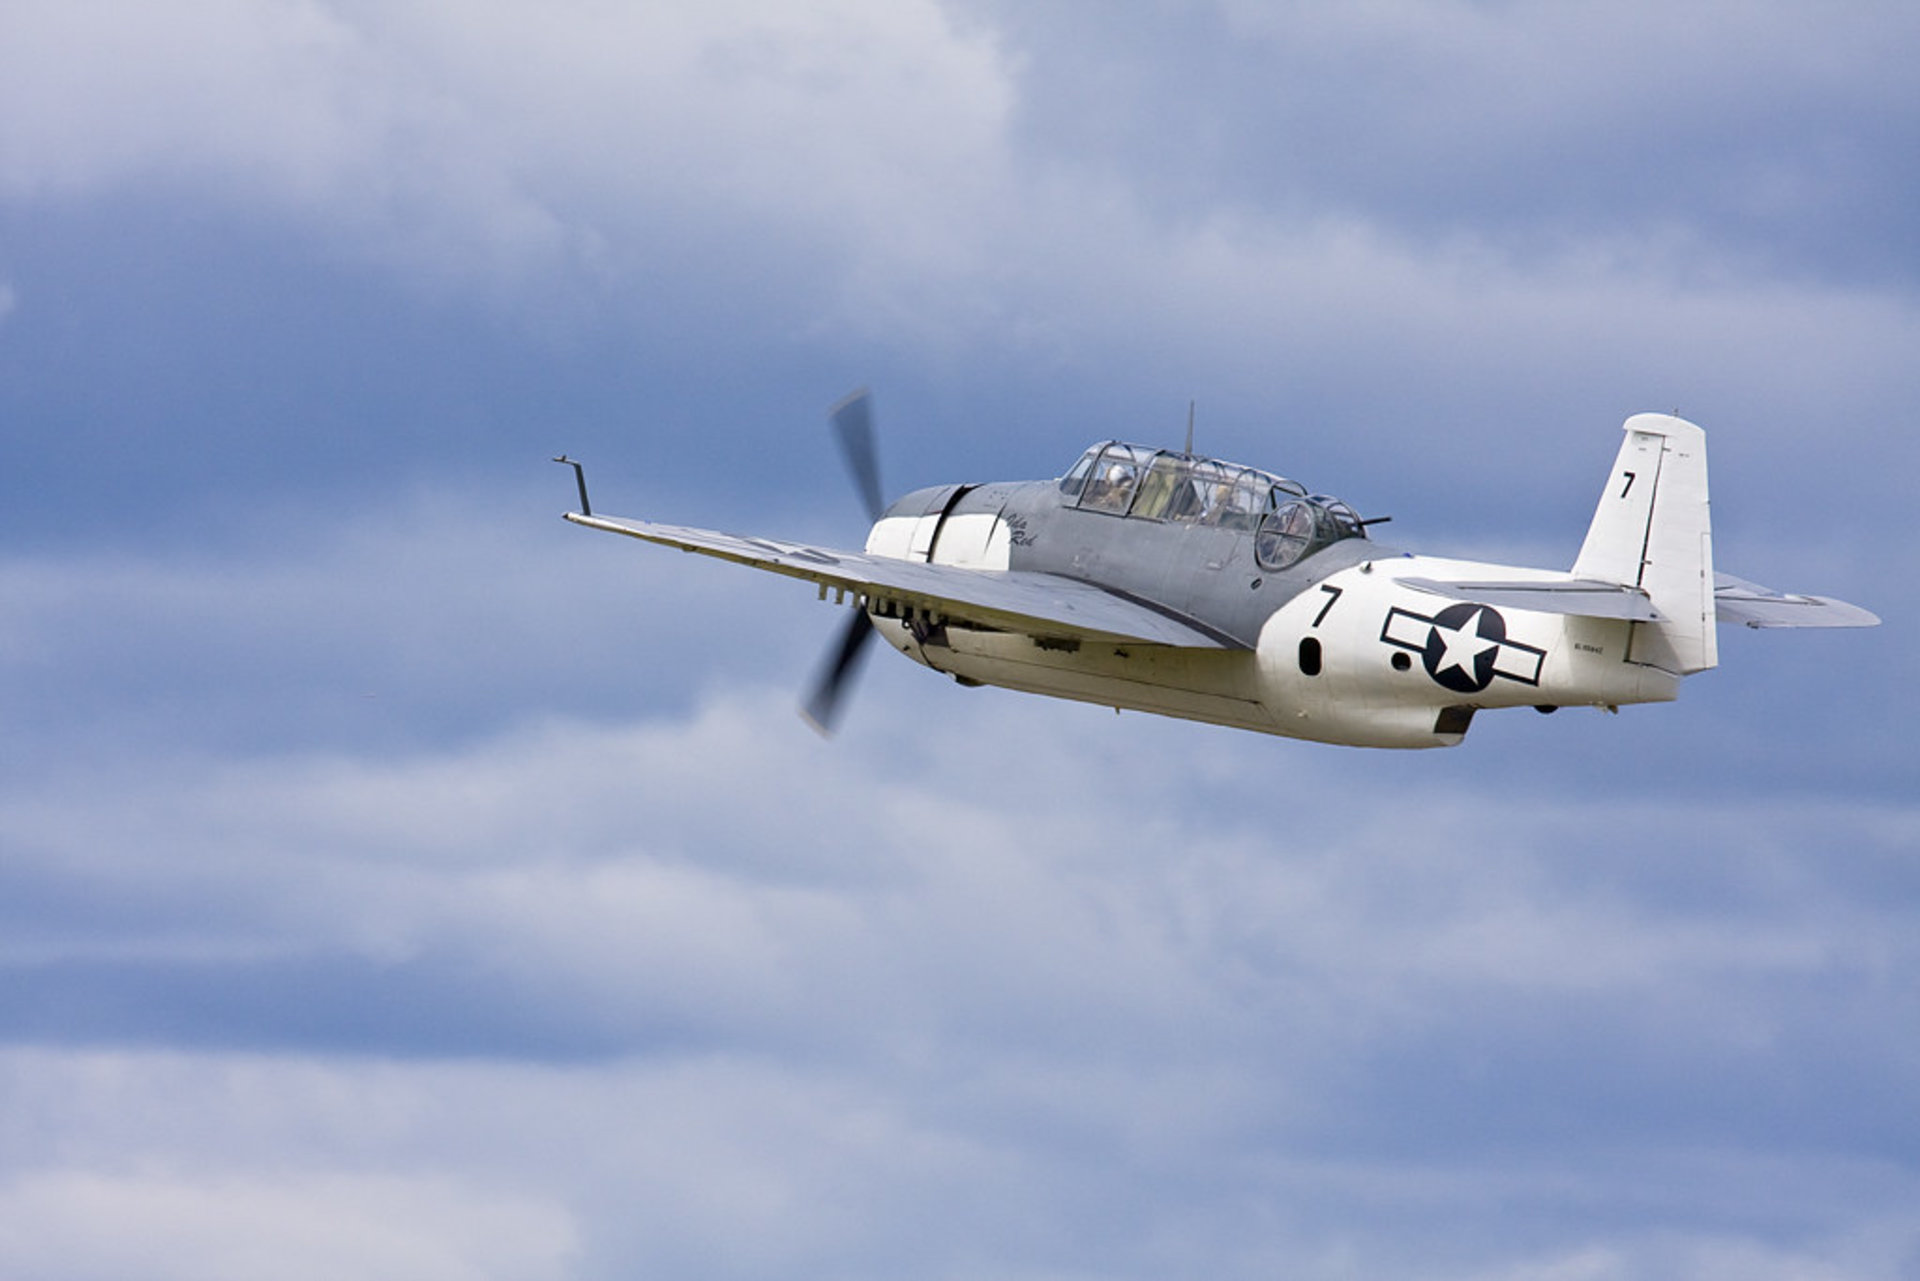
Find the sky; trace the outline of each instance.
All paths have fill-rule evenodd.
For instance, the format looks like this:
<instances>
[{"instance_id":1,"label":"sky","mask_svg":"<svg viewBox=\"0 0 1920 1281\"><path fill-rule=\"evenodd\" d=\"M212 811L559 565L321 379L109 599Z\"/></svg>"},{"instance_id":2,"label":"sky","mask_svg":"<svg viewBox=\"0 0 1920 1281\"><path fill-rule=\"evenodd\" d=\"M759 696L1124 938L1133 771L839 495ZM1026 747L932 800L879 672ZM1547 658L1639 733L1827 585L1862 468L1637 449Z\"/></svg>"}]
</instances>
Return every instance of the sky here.
<instances>
[{"instance_id":1,"label":"sky","mask_svg":"<svg viewBox=\"0 0 1920 1281\"><path fill-rule=\"evenodd\" d=\"M1913 477L1920 387L1920 10L1889 2L1134 4L978 1L12 0L0 9L0 1273L47 1278L900 1278L1885 1279L1920 1271L1920 768L1909 632L1920 606ZM1459 749L1406 754L1334 748L952 684L881 652L830 742L794 713L839 621L800 584L569 527L574 455L604 512L852 546L865 535L824 411L857 385L873 387L887 487L1055 476L1097 438L1178 444L1194 402L1197 447L1347 498L1396 546L1556 568L1570 565L1629 413L1680 411L1709 432L1718 566L1775 587L1844 596L1887 620L1872 632L1721 632L1721 663L1668 706L1482 716Z\"/></svg>"}]
</instances>

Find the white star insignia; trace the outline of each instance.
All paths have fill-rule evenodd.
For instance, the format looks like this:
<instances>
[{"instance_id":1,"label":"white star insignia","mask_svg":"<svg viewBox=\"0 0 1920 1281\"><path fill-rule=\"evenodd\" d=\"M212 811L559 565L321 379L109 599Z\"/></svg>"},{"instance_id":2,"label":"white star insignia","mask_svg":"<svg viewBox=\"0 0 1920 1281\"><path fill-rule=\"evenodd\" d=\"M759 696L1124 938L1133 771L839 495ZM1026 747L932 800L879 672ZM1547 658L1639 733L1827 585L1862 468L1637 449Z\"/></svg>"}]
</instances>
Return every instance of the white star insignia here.
<instances>
[{"instance_id":1,"label":"white star insignia","mask_svg":"<svg viewBox=\"0 0 1920 1281\"><path fill-rule=\"evenodd\" d=\"M1485 639L1477 633L1482 611L1475 610L1457 629L1446 629L1434 623L1433 630L1441 639L1445 649L1432 670L1436 677L1450 668L1458 668L1471 679L1478 679L1475 663L1479 656L1496 647L1496 642Z\"/></svg>"}]
</instances>

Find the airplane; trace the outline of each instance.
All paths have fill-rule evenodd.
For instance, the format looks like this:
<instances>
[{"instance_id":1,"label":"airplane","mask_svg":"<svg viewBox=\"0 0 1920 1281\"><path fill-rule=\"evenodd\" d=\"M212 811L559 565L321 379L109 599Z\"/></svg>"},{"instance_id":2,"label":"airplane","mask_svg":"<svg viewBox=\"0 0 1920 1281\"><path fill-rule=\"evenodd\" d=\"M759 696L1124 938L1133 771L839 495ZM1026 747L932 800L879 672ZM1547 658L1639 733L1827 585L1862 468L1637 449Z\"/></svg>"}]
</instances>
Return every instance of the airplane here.
<instances>
[{"instance_id":1,"label":"airplane","mask_svg":"<svg viewBox=\"0 0 1920 1281\"><path fill-rule=\"evenodd\" d=\"M965 686L988 685L1313 741L1361 747L1424 748L1459 745L1478 712L1504 708L1619 707L1676 699L1681 678L1717 666L1716 622L1762 627L1869 627L1881 621L1867 610L1829 597L1783 593L1714 571L1704 430L1674 414L1633 414L1572 569L1552 571L1416 554L1380 544L1353 507L1277 474L1193 453L1191 432L1182 451L1111 440L1092 444L1058 480L929 486L884 505L878 473L870 396L863 388L829 409L829 419L873 524L859 552L593 514L582 464L571 458L581 501L570 522L809 581L851 611L802 711L823 735L834 727L850 677L873 636Z\"/></svg>"}]
</instances>

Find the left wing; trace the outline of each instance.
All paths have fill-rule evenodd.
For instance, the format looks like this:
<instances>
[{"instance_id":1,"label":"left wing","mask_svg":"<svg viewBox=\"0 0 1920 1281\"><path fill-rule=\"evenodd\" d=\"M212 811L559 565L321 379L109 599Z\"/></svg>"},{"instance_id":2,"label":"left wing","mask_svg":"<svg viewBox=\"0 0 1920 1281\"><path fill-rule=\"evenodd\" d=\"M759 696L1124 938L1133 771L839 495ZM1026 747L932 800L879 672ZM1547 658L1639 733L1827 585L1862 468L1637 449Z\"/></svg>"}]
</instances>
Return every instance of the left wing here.
<instances>
[{"instance_id":1,"label":"left wing","mask_svg":"<svg viewBox=\"0 0 1920 1281\"><path fill-rule=\"evenodd\" d=\"M566 513L567 521L818 583L823 598L829 589L849 593L884 615L968 623L985 628L1059 639L1141 643L1202 649L1245 649L1244 644L1194 619L1140 598L1124 596L1087 582L1039 572L961 568L628 519Z\"/></svg>"}]
</instances>

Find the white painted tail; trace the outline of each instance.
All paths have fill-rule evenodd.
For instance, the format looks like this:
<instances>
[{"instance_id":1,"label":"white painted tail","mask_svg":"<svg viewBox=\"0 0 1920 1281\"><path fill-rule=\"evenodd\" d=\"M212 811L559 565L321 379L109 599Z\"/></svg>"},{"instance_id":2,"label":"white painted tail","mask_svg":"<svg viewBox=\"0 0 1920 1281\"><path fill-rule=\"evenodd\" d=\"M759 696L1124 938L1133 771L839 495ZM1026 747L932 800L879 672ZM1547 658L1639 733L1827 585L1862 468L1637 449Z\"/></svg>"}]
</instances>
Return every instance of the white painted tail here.
<instances>
[{"instance_id":1,"label":"white painted tail","mask_svg":"<svg viewBox=\"0 0 1920 1281\"><path fill-rule=\"evenodd\" d=\"M1624 442L1573 570L1575 577L1636 586L1644 590L1665 619L1657 623L1636 623L1627 659L1686 675L1718 664L1705 433L1697 425L1667 414L1638 414L1626 420Z\"/></svg>"}]
</instances>

